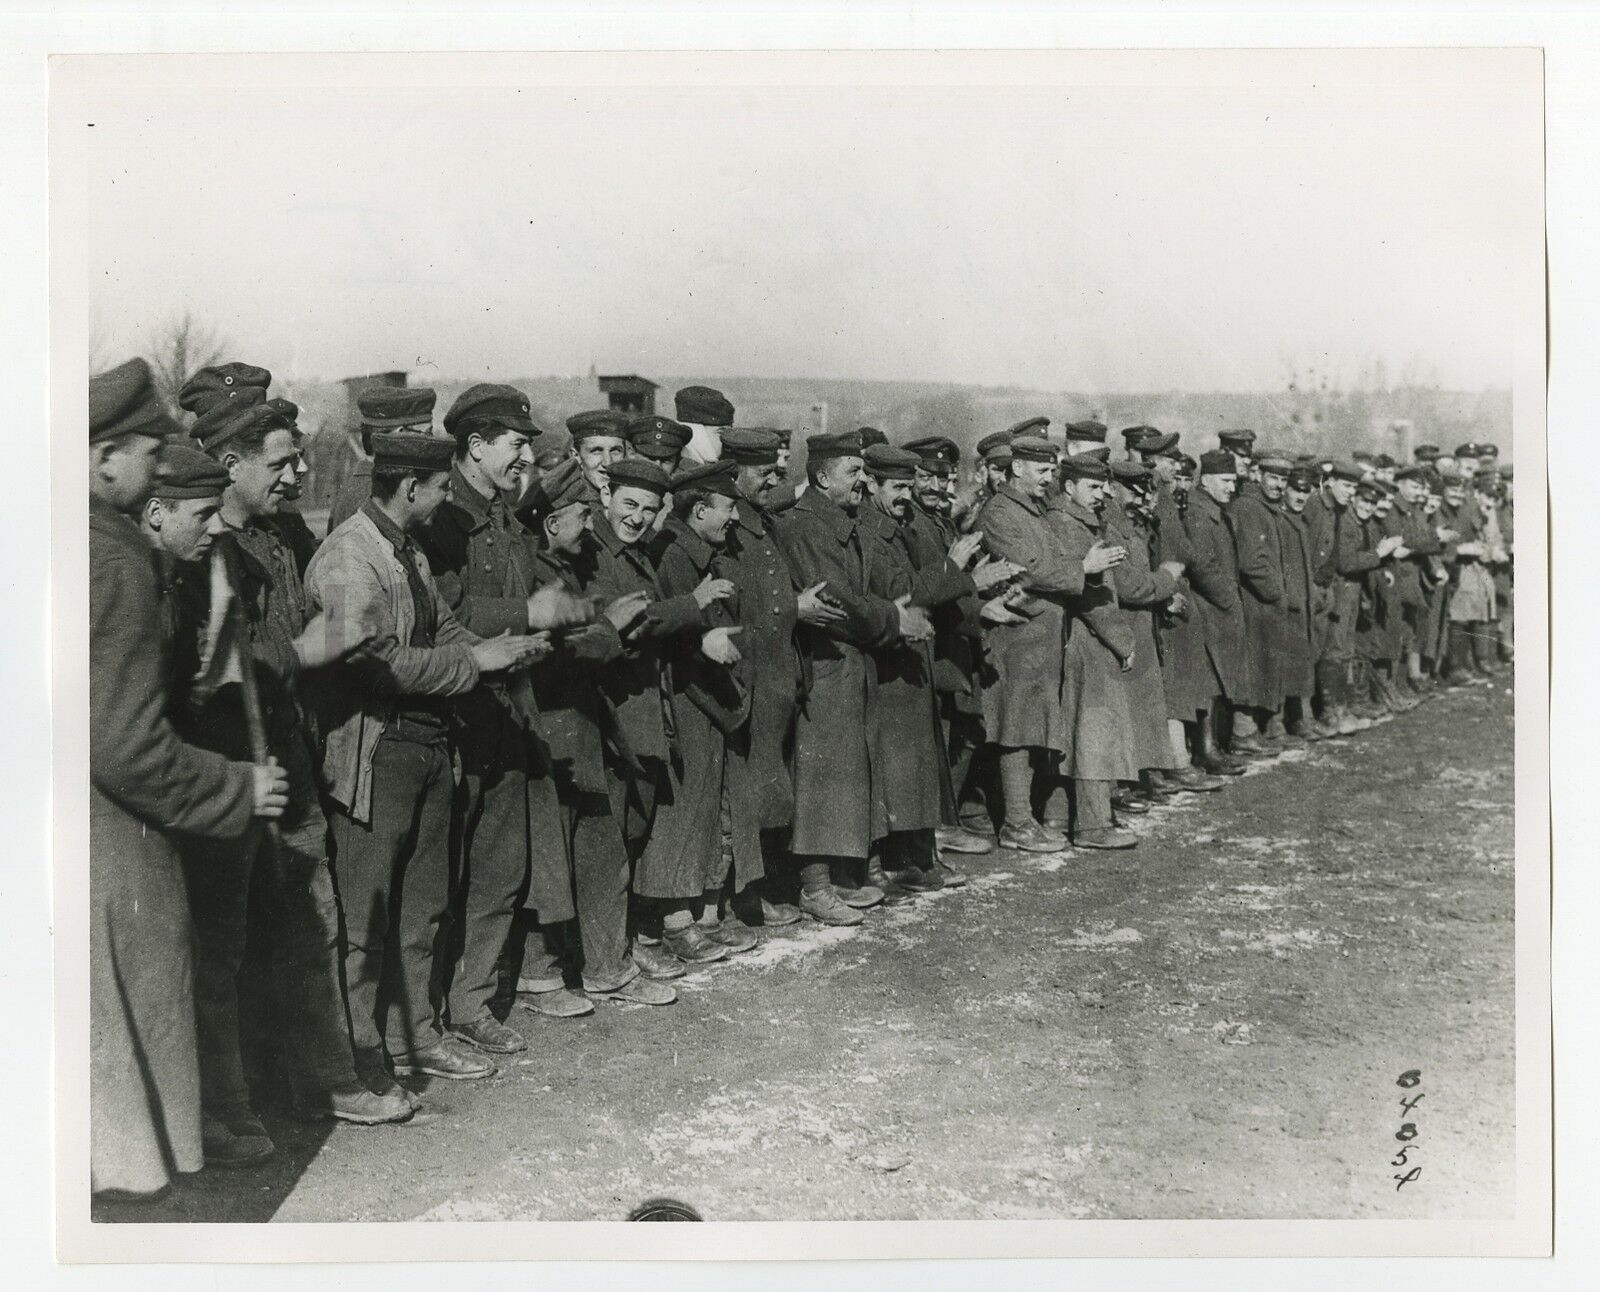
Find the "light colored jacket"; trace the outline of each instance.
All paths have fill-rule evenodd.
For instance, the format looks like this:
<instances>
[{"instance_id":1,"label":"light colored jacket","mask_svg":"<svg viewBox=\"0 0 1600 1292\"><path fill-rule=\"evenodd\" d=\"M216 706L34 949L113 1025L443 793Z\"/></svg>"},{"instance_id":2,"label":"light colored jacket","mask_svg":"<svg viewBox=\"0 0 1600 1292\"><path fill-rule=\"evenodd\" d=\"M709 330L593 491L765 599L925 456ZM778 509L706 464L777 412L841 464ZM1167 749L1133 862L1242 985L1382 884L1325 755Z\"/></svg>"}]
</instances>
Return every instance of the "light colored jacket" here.
<instances>
[{"instance_id":1,"label":"light colored jacket","mask_svg":"<svg viewBox=\"0 0 1600 1292\"><path fill-rule=\"evenodd\" d=\"M359 511L330 533L306 570L305 585L312 614L327 610L335 621L335 631L365 620L376 630L372 643L351 660L318 675L315 695L325 738L323 769L327 793L360 824L370 820L373 752L400 695L447 697L465 694L478 684L480 674L471 649L480 639L460 625L438 593L428 562L419 548L413 548L417 568L436 608L437 629L433 648L408 646L417 616L404 568L392 545L364 511Z\"/></svg>"}]
</instances>

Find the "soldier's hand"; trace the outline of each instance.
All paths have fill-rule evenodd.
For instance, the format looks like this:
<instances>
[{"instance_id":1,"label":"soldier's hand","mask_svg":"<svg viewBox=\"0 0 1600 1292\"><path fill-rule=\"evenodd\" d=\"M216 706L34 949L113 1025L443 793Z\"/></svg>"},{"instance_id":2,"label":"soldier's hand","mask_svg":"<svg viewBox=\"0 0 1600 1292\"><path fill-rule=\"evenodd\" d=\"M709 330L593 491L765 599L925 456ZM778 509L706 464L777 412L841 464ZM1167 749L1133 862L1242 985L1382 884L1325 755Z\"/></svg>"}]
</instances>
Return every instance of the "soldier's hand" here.
<instances>
[{"instance_id":1,"label":"soldier's hand","mask_svg":"<svg viewBox=\"0 0 1600 1292\"><path fill-rule=\"evenodd\" d=\"M743 631L742 627L719 626L708 631L702 636L701 651L709 659L719 664L730 666L738 663L741 658L740 652L731 640L733 636Z\"/></svg>"},{"instance_id":2,"label":"soldier's hand","mask_svg":"<svg viewBox=\"0 0 1600 1292\"><path fill-rule=\"evenodd\" d=\"M625 594L613 601L604 608L604 615L619 633L624 633L645 614L649 601L648 593L642 590Z\"/></svg>"},{"instance_id":3,"label":"soldier's hand","mask_svg":"<svg viewBox=\"0 0 1600 1292\"><path fill-rule=\"evenodd\" d=\"M483 639L470 649L481 673L488 674L511 670L531 661L541 648L532 638L504 633L497 636Z\"/></svg>"},{"instance_id":4,"label":"soldier's hand","mask_svg":"<svg viewBox=\"0 0 1600 1292\"><path fill-rule=\"evenodd\" d=\"M269 757L266 765L253 765L253 814L258 817L273 819L281 817L288 804L288 776L275 758Z\"/></svg>"},{"instance_id":5,"label":"soldier's hand","mask_svg":"<svg viewBox=\"0 0 1600 1292\"><path fill-rule=\"evenodd\" d=\"M712 578L708 574L694 590L693 595L698 605L702 611L714 602L727 599L734 594L734 586L731 581L723 578Z\"/></svg>"},{"instance_id":6,"label":"soldier's hand","mask_svg":"<svg viewBox=\"0 0 1600 1292\"><path fill-rule=\"evenodd\" d=\"M529 629L535 632L577 626L591 622L595 616L595 608L592 599L573 594L556 581L541 587L527 599L527 620Z\"/></svg>"},{"instance_id":7,"label":"soldier's hand","mask_svg":"<svg viewBox=\"0 0 1600 1292\"><path fill-rule=\"evenodd\" d=\"M1028 622L1027 617L1018 613L1010 608L1008 595L1002 594L983 603L980 613L981 619L986 623L1000 625L1014 625Z\"/></svg>"},{"instance_id":8,"label":"soldier's hand","mask_svg":"<svg viewBox=\"0 0 1600 1292\"><path fill-rule=\"evenodd\" d=\"M972 531L959 537L952 542L948 551L949 559L960 568L966 569L981 545L983 535L981 531Z\"/></svg>"},{"instance_id":9,"label":"soldier's hand","mask_svg":"<svg viewBox=\"0 0 1600 1292\"><path fill-rule=\"evenodd\" d=\"M1454 529L1444 526L1440 526L1436 528L1436 534L1440 542L1445 543L1449 543L1454 542L1460 538L1460 533Z\"/></svg>"},{"instance_id":10,"label":"soldier's hand","mask_svg":"<svg viewBox=\"0 0 1600 1292\"><path fill-rule=\"evenodd\" d=\"M1393 554L1396 560L1405 559L1411 555L1411 550L1406 546L1403 541L1395 547Z\"/></svg>"},{"instance_id":11,"label":"soldier's hand","mask_svg":"<svg viewBox=\"0 0 1600 1292\"><path fill-rule=\"evenodd\" d=\"M1087 575L1095 575L1119 565L1127 556L1124 548L1098 540L1083 557L1083 567Z\"/></svg>"},{"instance_id":12,"label":"soldier's hand","mask_svg":"<svg viewBox=\"0 0 1600 1292\"><path fill-rule=\"evenodd\" d=\"M1130 651L1128 655L1123 659L1119 661L1120 671L1127 674L1133 667L1135 658L1134 653Z\"/></svg>"},{"instance_id":13,"label":"soldier's hand","mask_svg":"<svg viewBox=\"0 0 1600 1292\"><path fill-rule=\"evenodd\" d=\"M1189 604L1187 596L1181 592L1176 594L1167 602L1166 609L1171 614L1181 617L1187 613Z\"/></svg>"},{"instance_id":14,"label":"soldier's hand","mask_svg":"<svg viewBox=\"0 0 1600 1292\"><path fill-rule=\"evenodd\" d=\"M825 599L826 580L804 590L800 595L797 602L799 621L812 626L822 626L842 622L846 617L841 607Z\"/></svg>"},{"instance_id":15,"label":"soldier's hand","mask_svg":"<svg viewBox=\"0 0 1600 1292\"><path fill-rule=\"evenodd\" d=\"M553 652L554 646L552 634L549 630L530 633L526 639L531 649L527 659L528 663L537 662L546 658Z\"/></svg>"},{"instance_id":16,"label":"soldier's hand","mask_svg":"<svg viewBox=\"0 0 1600 1292\"><path fill-rule=\"evenodd\" d=\"M894 600L899 616L900 635L903 639L914 642L926 641L933 636L933 626L924 608L909 605L910 594L906 594Z\"/></svg>"},{"instance_id":17,"label":"soldier's hand","mask_svg":"<svg viewBox=\"0 0 1600 1292\"><path fill-rule=\"evenodd\" d=\"M1001 558L985 557L972 569L972 576L978 590L982 592L1013 579L1023 571L1021 567Z\"/></svg>"},{"instance_id":18,"label":"soldier's hand","mask_svg":"<svg viewBox=\"0 0 1600 1292\"><path fill-rule=\"evenodd\" d=\"M1183 562L1172 560L1160 562L1159 569L1166 572L1175 579L1183 576L1186 567Z\"/></svg>"},{"instance_id":19,"label":"soldier's hand","mask_svg":"<svg viewBox=\"0 0 1600 1292\"><path fill-rule=\"evenodd\" d=\"M325 609L309 621L292 643L299 670L310 671L339 661L373 640L377 632L376 624L369 614L335 616Z\"/></svg>"},{"instance_id":20,"label":"soldier's hand","mask_svg":"<svg viewBox=\"0 0 1600 1292\"><path fill-rule=\"evenodd\" d=\"M1376 546L1376 554L1381 558L1386 557L1400 547L1402 542L1402 537L1398 535L1390 535L1380 540Z\"/></svg>"}]
</instances>

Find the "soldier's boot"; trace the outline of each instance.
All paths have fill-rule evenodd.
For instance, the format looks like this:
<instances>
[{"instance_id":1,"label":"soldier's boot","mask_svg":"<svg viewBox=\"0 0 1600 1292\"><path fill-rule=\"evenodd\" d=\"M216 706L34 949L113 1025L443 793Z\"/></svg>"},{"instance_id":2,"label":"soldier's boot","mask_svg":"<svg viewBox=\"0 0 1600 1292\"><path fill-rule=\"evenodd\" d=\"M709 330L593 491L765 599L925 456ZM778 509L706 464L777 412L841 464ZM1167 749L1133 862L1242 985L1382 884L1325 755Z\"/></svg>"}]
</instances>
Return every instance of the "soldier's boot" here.
<instances>
[{"instance_id":1,"label":"soldier's boot","mask_svg":"<svg viewBox=\"0 0 1600 1292\"><path fill-rule=\"evenodd\" d=\"M915 892L932 890L916 886L915 877L902 872L893 877L886 871L880 859L875 857L869 859L866 869L866 883L883 891L883 905L888 906L902 905L911 900Z\"/></svg>"},{"instance_id":2,"label":"soldier's boot","mask_svg":"<svg viewBox=\"0 0 1600 1292\"><path fill-rule=\"evenodd\" d=\"M1277 743L1284 748L1303 748L1310 737L1292 730L1285 722L1282 708L1272 713L1264 733L1266 738Z\"/></svg>"},{"instance_id":3,"label":"soldier's boot","mask_svg":"<svg viewBox=\"0 0 1600 1292\"><path fill-rule=\"evenodd\" d=\"M833 926L852 926L862 924L865 918L859 911L844 903L832 884L830 869L827 862L806 864L801 870L801 888L799 906L803 913L822 923Z\"/></svg>"}]
</instances>

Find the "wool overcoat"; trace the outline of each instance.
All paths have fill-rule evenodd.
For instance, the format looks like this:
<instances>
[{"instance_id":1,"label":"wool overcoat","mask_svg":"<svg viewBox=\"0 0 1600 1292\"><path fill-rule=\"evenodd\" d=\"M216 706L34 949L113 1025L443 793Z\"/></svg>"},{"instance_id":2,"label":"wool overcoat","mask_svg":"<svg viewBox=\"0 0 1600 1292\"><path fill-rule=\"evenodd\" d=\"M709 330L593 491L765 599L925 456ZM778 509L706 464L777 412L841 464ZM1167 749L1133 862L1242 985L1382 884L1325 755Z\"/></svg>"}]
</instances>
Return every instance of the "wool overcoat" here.
<instances>
[{"instance_id":1,"label":"wool overcoat","mask_svg":"<svg viewBox=\"0 0 1600 1292\"><path fill-rule=\"evenodd\" d=\"M1207 709L1220 690L1207 653L1204 627L1189 574L1195 559L1186 528L1186 507L1181 507L1170 488L1163 487L1157 494L1152 517L1152 562L1179 561L1186 567L1178 588L1186 601L1181 611L1157 611L1155 619L1168 719L1193 721L1199 711Z\"/></svg>"},{"instance_id":2,"label":"wool overcoat","mask_svg":"<svg viewBox=\"0 0 1600 1292\"><path fill-rule=\"evenodd\" d=\"M739 675L750 695L749 723L728 738L729 772L740 799L755 805L761 829L781 829L791 825L794 810L793 779L790 750L803 677L796 634L798 594L787 560L776 539L772 516L746 499L737 502L737 518L718 563L737 588L741 633L736 640L742 659Z\"/></svg>"},{"instance_id":3,"label":"wool overcoat","mask_svg":"<svg viewBox=\"0 0 1600 1292\"><path fill-rule=\"evenodd\" d=\"M1179 580L1152 561L1154 526L1141 515L1109 502L1104 516L1107 536L1127 549L1127 558L1111 572L1117 598L1134 633L1134 666L1123 678L1128 697L1135 760L1140 768L1171 769L1178 766L1167 727L1168 711L1154 618L1179 590Z\"/></svg>"},{"instance_id":4,"label":"wool overcoat","mask_svg":"<svg viewBox=\"0 0 1600 1292\"><path fill-rule=\"evenodd\" d=\"M202 1167L198 1057L193 1004L192 933L185 881L172 835L235 839L252 821L254 785L251 766L182 742L169 720L171 647L154 551L130 518L91 498L89 685L90 727L90 1187L150 1193L166 1185L174 1172L194 1172Z\"/></svg>"},{"instance_id":5,"label":"wool overcoat","mask_svg":"<svg viewBox=\"0 0 1600 1292\"><path fill-rule=\"evenodd\" d=\"M1062 676L1067 601L1084 590L1085 579L1081 558L1069 554L1059 527L1047 519L1044 502L1027 497L1009 482L985 502L976 527L984 533L985 546L995 555L1022 567L1021 585L1029 595L1016 609L1028 619L1017 625L986 625L984 650L994 678L982 689L987 740L1002 747L1032 747L1064 752L1070 747L1071 731L1062 708Z\"/></svg>"},{"instance_id":6,"label":"wool overcoat","mask_svg":"<svg viewBox=\"0 0 1600 1292\"><path fill-rule=\"evenodd\" d=\"M939 727L932 642L899 641L870 651L875 680L876 720L871 733L875 806L874 837L900 831L933 829L941 823L946 805L943 791L949 779ZM926 583L919 584L919 573L912 561L906 522L897 522L870 501L864 503L857 525L871 594L892 601L903 596L931 611ZM949 580L945 592L953 599L961 590L958 580Z\"/></svg>"},{"instance_id":7,"label":"wool overcoat","mask_svg":"<svg viewBox=\"0 0 1600 1292\"><path fill-rule=\"evenodd\" d=\"M1245 643L1244 665L1238 693L1229 697L1236 705L1272 710L1281 706L1284 693L1281 650L1285 627L1283 556L1280 527L1258 482L1244 482L1225 513L1233 538L1239 576Z\"/></svg>"},{"instance_id":8,"label":"wool overcoat","mask_svg":"<svg viewBox=\"0 0 1600 1292\"><path fill-rule=\"evenodd\" d=\"M700 634L682 633L664 643L674 709L676 755L670 762L666 791L657 799L655 818L635 877L635 892L646 897L688 899L722 887L731 860L737 891L763 876L758 805L734 791L727 796L728 855L724 853L724 796L728 739L745 731L750 715L749 665L742 655L744 635L733 638L742 658L734 667L716 663L702 654ZM721 553L674 516L664 524L657 573L665 597L689 595L704 578L728 578ZM738 597L709 604L704 614L705 629L737 626L743 618Z\"/></svg>"},{"instance_id":9,"label":"wool overcoat","mask_svg":"<svg viewBox=\"0 0 1600 1292\"><path fill-rule=\"evenodd\" d=\"M1187 572L1205 635L1207 656L1211 664L1219 694L1235 704L1247 688L1246 667L1247 640L1233 537L1222 507L1199 487L1192 491L1186 513L1186 528L1194 559Z\"/></svg>"},{"instance_id":10,"label":"wool overcoat","mask_svg":"<svg viewBox=\"0 0 1600 1292\"><path fill-rule=\"evenodd\" d=\"M1060 769L1063 776L1087 780L1132 780L1139 776L1127 678L1120 665L1135 652L1136 640L1133 627L1119 605L1113 578L1108 572L1087 578L1082 592L1068 601L1067 637L1064 649L1062 694L1063 716L1071 739ZM1106 536L1100 515L1062 494L1050 506L1049 519L1060 530L1067 556L1081 564L1092 545Z\"/></svg>"},{"instance_id":11,"label":"wool overcoat","mask_svg":"<svg viewBox=\"0 0 1600 1292\"><path fill-rule=\"evenodd\" d=\"M1285 696L1300 697L1308 700L1315 692L1315 640L1314 607L1319 590L1314 579L1310 535L1303 515L1281 506L1274 510L1274 518L1279 527L1284 571L1284 610L1281 669Z\"/></svg>"},{"instance_id":12,"label":"wool overcoat","mask_svg":"<svg viewBox=\"0 0 1600 1292\"><path fill-rule=\"evenodd\" d=\"M807 675L805 699L796 720L794 751L794 811L791 848L796 855L866 859L872 840L875 793L870 752L876 716L876 676L865 652L894 643L899 637L899 615L892 601L870 593L856 519L818 488L808 488L776 520L776 537L788 560L794 588L801 591L825 580L828 594L844 611L843 621L823 628L801 625L798 631Z\"/></svg>"}]
</instances>

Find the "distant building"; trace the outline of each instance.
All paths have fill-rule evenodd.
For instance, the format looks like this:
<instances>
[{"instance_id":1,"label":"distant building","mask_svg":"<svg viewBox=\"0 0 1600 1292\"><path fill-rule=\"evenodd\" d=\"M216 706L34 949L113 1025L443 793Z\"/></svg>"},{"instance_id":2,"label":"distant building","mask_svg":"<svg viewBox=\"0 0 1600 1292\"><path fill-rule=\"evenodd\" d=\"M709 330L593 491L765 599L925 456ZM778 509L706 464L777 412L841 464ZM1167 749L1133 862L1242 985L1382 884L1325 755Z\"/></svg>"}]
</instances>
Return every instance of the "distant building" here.
<instances>
[{"instance_id":1,"label":"distant building","mask_svg":"<svg viewBox=\"0 0 1600 1292\"><path fill-rule=\"evenodd\" d=\"M651 415L655 413L655 392L658 388L657 384L636 375L602 375L597 378L601 393L606 396L610 409L632 414Z\"/></svg>"}]
</instances>

